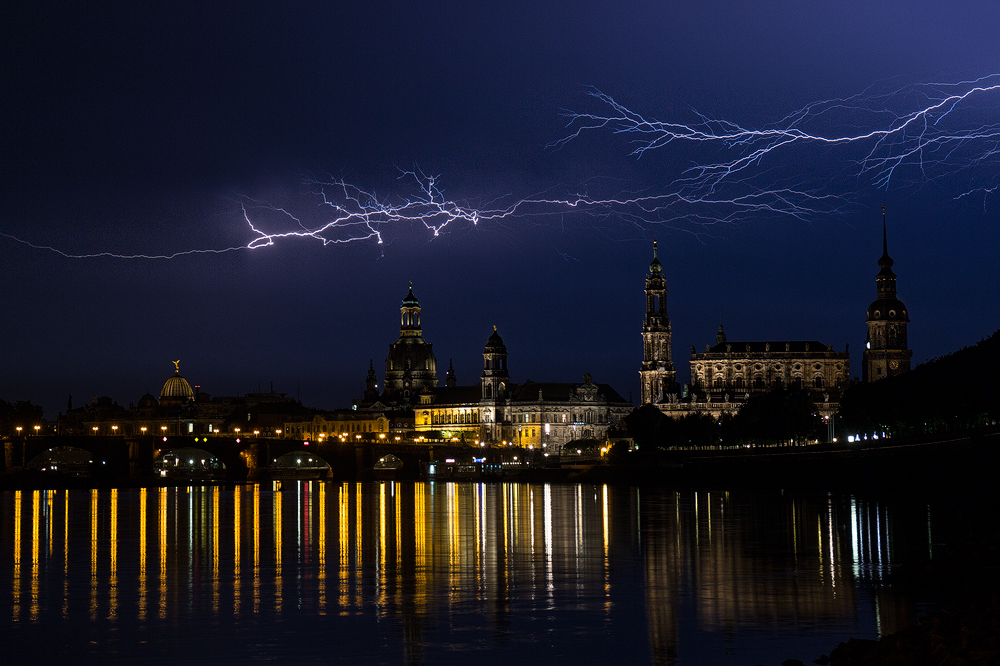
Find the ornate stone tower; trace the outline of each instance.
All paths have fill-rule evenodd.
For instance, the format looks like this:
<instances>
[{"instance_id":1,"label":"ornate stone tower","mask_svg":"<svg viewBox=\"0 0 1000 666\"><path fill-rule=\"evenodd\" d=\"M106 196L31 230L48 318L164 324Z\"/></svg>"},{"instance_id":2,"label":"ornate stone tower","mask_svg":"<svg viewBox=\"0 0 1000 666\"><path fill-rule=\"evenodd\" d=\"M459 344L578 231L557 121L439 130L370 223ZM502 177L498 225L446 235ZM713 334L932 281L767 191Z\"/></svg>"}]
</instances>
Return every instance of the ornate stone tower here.
<instances>
[{"instance_id":1,"label":"ornate stone tower","mask_svg":"<svg viewBox=\"0 0 1000 666\"><path fill-rule=\"evenodd\" d=\"M421 308L412 291L412 283L410 283L409 294L402 300L400 337L396 342L391 344L386 361L386 377L385 384L386 392L396 399L406 402L412 401L423 387L433 388L437 386L436 363L431 344L427 343L422 337L420 317Z\"/></svg>"},{"instance_id":2,"label":"ornate stone tower","mask_svg":"<svg viewBox=\"0 0 1000 666\"><path fill-rule=\"evenodd\" d=\"M494 401L502 397L504 390L509 382L509 374L507 368L507 351L504 343L497 330L495 325L493 332L486 343L483 354L484 360L484 367L481 380L483 401Z\"/></svg>"},{"instance_id":3,"label":"ornate stone tower","mask_svg":"<svg viewBox=\"0 0 1000 666\"><path fill-rule=\"evenodd\" d=\"M481 380L482 394L480 413L482 437L488 441L498 441L502 439L506 420L505 415L504 402L509 393L509 374L507 368L507 349L495 326L493 332L488 339L483 352L484 366Z\"/></svg>"},{"instance_id":4,"label":"ornate stone tower","mask_svg":"<svg viewBox=\"0 0 1000 666\"><path fill-rule=\"evenodd\" d=\"M878 262L880 270L876 277L877 289L877 298L869 306L867 312L867 325L868 331L863 362L863 379L867 382L873 382L886 377L899 375L909 370L912 351L908 349L907 334L908 315L906 307L896 296L896 276L891 269L894 263L888 254L885 209L883 205L883 253Z\"/></svg>"},{"instance_id":5,"label":"ornate stone tower","mask_svg":"<svg viewBox=\"0 0 1000 666\"><path fill-rule=\"evenodd\" d=\"M662 274L662 265L657 256L657 241L654 240L653 249L654 256L645 282L646 308L642 334L644 346L644 354L640 372L641 380L641 404L663 402L668 394L675 393L675 369L672 363L671 340L671 327L667 312L666 296L667 292L665 280Z\"/></svg>"}]
</instances>

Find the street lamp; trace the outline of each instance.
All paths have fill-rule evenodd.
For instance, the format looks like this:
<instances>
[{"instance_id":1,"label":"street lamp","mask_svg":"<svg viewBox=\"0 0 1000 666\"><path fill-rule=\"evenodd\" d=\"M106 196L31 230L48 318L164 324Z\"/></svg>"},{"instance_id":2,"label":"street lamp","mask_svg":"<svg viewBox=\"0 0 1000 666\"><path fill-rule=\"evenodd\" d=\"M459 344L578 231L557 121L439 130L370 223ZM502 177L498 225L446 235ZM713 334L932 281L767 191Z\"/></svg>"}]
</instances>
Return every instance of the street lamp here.
<instances>
[{"instance_id":1,"label":"street lamp","mask_svg":"<svg viewBox=\"0 0 1000 666\"><path fill-rule=\"evenodd\" d=\"M145 433L146 435L147 428L146 426L141 426L140 429L144 437Z\"/></svg>"},{"instance_id":2,"label":"street lamp","mask_svg":"<svg viewBox=\"0 0 1000 666\"><path fill-rule=\"evenodd\" d=\"M96 434L98 430L98 426L93 426L92 429L95 435L97 435ZM20 430L20 428L17 429Z\"/></svg>"},{"instance_id":3,"label":"street lamp","mask_svg":"<svg viewBox=\"0 0 1000 666\"><path fill-rule=\"evenodd\" d=\"M17 426L16 429L19 437L21 434L22 428L21 426ZM95 429L96 431L96 426Z\"/></svg>"},{"instance_id":4,"label":"street lamp","mask_svg":"<svg viewBox=\"0 0 1000 666\"><path fill-rule=\"evenodd\" d=\"M275 432L276 436L279 437L281 436L282 430L280 429L276 429Z\"/></svg>"},{"instance_id":5,"label":"street lamp","mask_svg":"<svg viewBox=\"0 0 1000 666\"><path fill-rule=\"evenodd\" d=\"M113 433L114 434L116 435L117 434L118 426L117 425L113 425L112 427Z\"/></svg>"},{"instance_id":6,"label":"street lamp","mask_svg":"<svg viewBox=\"0 0 1000 666\"><path fill-rule=\"evenodd\" d=\"M38 436L41 425L35 425L34 428L36 436Z\"/></svg>"}]
</instances>

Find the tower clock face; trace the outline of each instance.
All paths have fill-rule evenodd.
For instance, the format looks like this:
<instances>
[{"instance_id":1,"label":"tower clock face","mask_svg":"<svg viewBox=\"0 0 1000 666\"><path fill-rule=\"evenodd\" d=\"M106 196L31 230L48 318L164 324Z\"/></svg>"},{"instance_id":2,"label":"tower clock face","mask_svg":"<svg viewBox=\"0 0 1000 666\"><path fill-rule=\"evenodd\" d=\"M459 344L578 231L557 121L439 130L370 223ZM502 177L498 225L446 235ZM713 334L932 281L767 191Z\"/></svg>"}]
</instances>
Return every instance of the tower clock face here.
<instances>
[{"instance_id":1,"label":"tower clock face","mask_svg":"<svg viewBox=\"0 0 1000 666\"><path fill-rule=\"evenodd\" d=\"M896 360L891 360L889 364L890 368L894 370L898 369L900 363Z\"/></svg>"}]
</instances>

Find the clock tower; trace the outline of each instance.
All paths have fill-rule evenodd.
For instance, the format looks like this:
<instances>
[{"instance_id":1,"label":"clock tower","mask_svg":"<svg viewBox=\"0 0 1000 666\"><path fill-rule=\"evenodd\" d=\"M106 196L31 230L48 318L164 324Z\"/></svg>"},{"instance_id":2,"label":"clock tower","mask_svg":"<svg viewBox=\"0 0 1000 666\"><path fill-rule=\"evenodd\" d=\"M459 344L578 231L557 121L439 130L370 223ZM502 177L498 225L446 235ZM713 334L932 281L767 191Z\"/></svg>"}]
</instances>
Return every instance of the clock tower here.
<instances>
[{"instance_id":1,"label":"clock tower","mask_svg":"<svg viewBox=\"0 0 1000 666\"><path fill-rule=\"evenodd\" d=\"M891 269L894 263L888 253L885 210L883 205L883 253L878 262L880 270L876 277L877 297L869 306L867 312L867 325L868 331L863 360L863 378L865 382L872 382L886 377L899 375L909 370L912 352L908 347L907 334L907 327L909 320L906 306L897 298L896 287L896 276Z\"/></svg>"}]
</instances>

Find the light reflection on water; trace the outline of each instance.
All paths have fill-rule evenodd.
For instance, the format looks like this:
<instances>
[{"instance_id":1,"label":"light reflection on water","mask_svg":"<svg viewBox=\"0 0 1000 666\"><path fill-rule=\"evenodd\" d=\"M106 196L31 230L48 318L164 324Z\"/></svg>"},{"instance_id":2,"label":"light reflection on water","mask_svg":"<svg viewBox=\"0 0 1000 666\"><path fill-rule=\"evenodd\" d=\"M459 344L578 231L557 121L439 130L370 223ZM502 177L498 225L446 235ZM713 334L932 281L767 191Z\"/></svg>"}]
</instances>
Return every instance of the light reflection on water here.
<instances>
[{"instance_id":1,"label":"light reflection on water","mask_svg":"<svg viewBox=\"0 0 1000 666\"><path fill-rule=\"evenodd\" d=\"M12 626L0 646L15 658L70 657L79 660L183 657L194 662L254 660L437 663L514 657L529 663L572 658L587 662L624 656L654 664L776 663L788 657L815 658L849 636L876 637L907 618L906 603L877 581L895 561L933 554L931 506L889 507L866 497L680 491L584 485L286 482L284 491L257 485L228 490L212 487L129 490L19 491L0 494L0 609Z\"/></svg>"}]
</instances>

